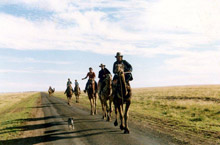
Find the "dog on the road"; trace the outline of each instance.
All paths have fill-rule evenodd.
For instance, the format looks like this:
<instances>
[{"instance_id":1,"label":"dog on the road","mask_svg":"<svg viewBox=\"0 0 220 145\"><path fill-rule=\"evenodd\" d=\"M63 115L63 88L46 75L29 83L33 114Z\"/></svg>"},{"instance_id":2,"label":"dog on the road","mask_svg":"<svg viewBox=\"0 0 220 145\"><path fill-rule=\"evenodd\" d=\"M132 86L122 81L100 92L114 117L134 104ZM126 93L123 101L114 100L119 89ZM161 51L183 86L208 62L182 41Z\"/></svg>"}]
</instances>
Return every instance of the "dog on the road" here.
<instances>
[{"instance_id":1,"label":"dog on the road","mask_svg":"<svg viewBox=\"0 0 220 145\"><path fill-rule=\"evenodd\" d=\"M68 128L74 130L74 123L73 118L68 118Z\"/></svg>"}]
</instances>

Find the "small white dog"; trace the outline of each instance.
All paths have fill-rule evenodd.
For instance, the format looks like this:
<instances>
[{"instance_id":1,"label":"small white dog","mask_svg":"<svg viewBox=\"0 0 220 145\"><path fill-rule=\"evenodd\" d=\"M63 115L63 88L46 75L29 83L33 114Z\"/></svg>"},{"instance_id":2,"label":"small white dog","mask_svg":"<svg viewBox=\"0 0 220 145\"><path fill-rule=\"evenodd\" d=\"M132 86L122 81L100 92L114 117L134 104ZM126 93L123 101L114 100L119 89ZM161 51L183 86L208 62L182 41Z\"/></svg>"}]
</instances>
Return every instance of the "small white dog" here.
<instances>
[{"instance_id":1,"label":"small white dog","mask_svg":"<svg viewBox=\"0 0 220 145\"><path fill-rule=\"evenodd\" d=\"M74 123L73 118L68 118L68 125L69 129L75 130L74 129Z\"/></svg>"}]
</instances>

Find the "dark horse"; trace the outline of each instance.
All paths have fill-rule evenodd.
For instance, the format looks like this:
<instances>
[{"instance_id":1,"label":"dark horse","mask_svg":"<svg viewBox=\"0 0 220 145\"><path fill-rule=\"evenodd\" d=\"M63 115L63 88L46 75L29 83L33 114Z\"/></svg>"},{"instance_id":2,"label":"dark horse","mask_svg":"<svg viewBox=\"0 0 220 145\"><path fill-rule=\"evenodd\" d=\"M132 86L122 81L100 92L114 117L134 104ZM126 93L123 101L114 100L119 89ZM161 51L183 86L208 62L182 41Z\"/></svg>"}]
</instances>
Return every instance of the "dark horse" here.
<instances>
[{"instance_id":1,"label":"dark horse","mask_svg":"<svg viewBox=\"0 0 220 145\"><path fill-rule=\"evenodd\" d=\"M100 92L99 95L100 100L102 108L103 114L103 118L104 120L106 116L107 117L107 121L110 121L111 119L111 114L113 109L112 108L113 96L111 95L112 91L112 78L111 74L108 74L101 84L102 86L99 87L100 90L98 91ZM103 88L102 90L100 89ZM110 102L107 102L108 101Z\"/></svg>"},{"instance_id":2,"label":"dark horse","mask_svg":"<svg viewBox=\"0 0 220 145\"><path fill-rule=\"evenodd\" d=\"M51 89L53 88L49 88L48 91L49 96L53 96L51 95L55 92L55 88Z\"/></svg>"},{"instance_id":3,"label":"dark horse","mask_svg":"<svg viewBox=\"0 0 220 145\"><path fill-rule=\"evenodd\" d=\"M97 97L96 93L97 95L95 88L95 81L93 80L90 81L92 82L89 82L87 89L88 97L90 101L91 109L91 115L97 114L96 104L97 102Z\"/></svg>"},{"instance_id":4,"label":"dark horse","mask_svg":"<svg viewBox=\"0 0 220 145\"><path fill-rule=\"evenodd\" d=\"M63 93L66 94L68 103L68 105L70 105L70 101L72 97L74 91L73 90L73 89L71 85L68 85L66 91Z\"/></svg>"},{"instance_id":5,"label":"dark horse","mask_svg":"<svg viewBox=\"0 0 220 145\"><path fill-rule=\"evenodd\" d=\"M74 93L76 98L76 103L79 103L79 97L81 93L79 85L76 85L74 89Z\"/></svg>"},{"instance_id":6,"label":"dark horse","mask_svg":"<svg viewBox=\"0 0 220 145\"><path fill-rule=\"evenodd\" d=\"M122 65L118 64L116 68L117 76L115 81L114 79L113 86L113 90L114 88L113 94L114 98L113 100L115 107L115 111L116 119L114 123L115 127L116 126L118 125L117 116L118 111L119 111L121 123L120 128L122 131L123 129L125 134L129 134L130 132L128 126L129 109L131 102L131 97L132 95L130 85L125 83L125 77L124 73L127 73L122 70L124 70ZM123 104L125 104L125 112L123 112Z\"/></svg>"}]
</instances>

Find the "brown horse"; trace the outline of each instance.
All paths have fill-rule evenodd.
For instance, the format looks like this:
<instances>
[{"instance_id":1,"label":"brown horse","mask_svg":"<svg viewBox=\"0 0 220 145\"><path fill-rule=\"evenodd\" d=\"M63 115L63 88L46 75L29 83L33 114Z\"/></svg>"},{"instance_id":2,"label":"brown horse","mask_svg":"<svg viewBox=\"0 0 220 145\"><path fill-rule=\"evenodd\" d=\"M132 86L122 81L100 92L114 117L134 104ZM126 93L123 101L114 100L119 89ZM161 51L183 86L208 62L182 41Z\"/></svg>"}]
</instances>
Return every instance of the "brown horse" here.
<instances>
[{"instance_id":1,"label":"brown horse","mask_svg":"<svg viewBox=\"0 0 220 145\"><path fill-rule=\"evenodd\" d=\"M69 106L70 104L70 102L74 91L73 90L72 86L70 85L69 84L65 92L63 93L66 94L67 98L67 101L69 102L67 102Z\"/></svg>"},{"instance_id":2,"label":"brown horse","mask_svg":"<svg viewBox=\"0 0 220 145\"><path fill-rule=\"evenodd\" d=\"M97 114L96 103L97 105L97 97L95 87L95 81L93 81L89 83L88 86L87 91L88 97L90 101L91 109L91 115Z\"/></svg>"},{"instance_id":3,"label":"brown horse","mask_svg":"<svg viewBox=\"0 0 220 145\"><path fill-rule=\"evenodd\" d=\"M53 88L49 88L48 91L49 96L53 96L51 95L55 92L55 88L51 89Z\"/></svg>"},{"instance_id":4,"label":"brown horse","mask_svg":"<svg viewBox=\"0 0 220 145\"><path fill-rule=\"evenodd\" d=\"M118 111L119 111L121 123L120 128L122 130L124 130L124 133L129 134L130 132L128 127L128 123L129 109L131 102L131 95L132 97L131 89L129 84L126 84L125 79L124 70L122 65L118 65L116 68L117 75L117 79L113 81L114 94L113 92L114 100L113 100L115 107L115 111L116 119L114 123L115 127L116 126L118 125L117 116ZM127 104L125 106L125 112L123 112L123 104Z\"/></svg>"},{"instance_id":5,"label":"brown horse","mask_svg":"<svg viewBox=\"0 0 220 145\"><path fill-rule=\"evenodd\" d=\"M107 117L107 121L110 121L111 119L111 114L113 110L112 108L113 96L111 95L112 91L112 79L111 74L108 74L104 80L103 81L101 85L105 85L104 86L100 86L99 89L99 96L102 107L103 114L103 118L104 120L106 116ZM101 91L101 87L103 88ZM110 100L109 101L109 102L106 101Z\"/></svg>"},{"instance_id":6,"label":"brown horse","mask_svg":"<svg viewBox=\"0 0 220 145\"><path fill-rule=\"evenodd\" d=\"M81 93L79 85L76 85L74 89L74 93L76 98L76 103L79 103L79 97Z\"/></svg>"}]
</instances>

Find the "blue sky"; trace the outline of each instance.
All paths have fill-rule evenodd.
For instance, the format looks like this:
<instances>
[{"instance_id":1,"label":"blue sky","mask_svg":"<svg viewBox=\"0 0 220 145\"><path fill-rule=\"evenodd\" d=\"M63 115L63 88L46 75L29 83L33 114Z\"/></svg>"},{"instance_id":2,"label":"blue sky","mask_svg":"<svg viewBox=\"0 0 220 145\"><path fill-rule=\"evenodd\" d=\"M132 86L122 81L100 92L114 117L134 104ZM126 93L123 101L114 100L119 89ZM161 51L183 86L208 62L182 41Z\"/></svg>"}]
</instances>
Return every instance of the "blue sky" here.
<instances>
[{"instance_id":1,"label":"blue sky","mask_svg":"<svg viewBox=\"0 0 220 145\"><path fill-rule=\"evenodd\" d=\"M115 54L118 50L124 54L124 58L133 65L134 71L133 70L134 79L131 84L134 88L143 87L184 85L205 84L219 84L220 80L219 74L220 70L219 66L220 62L220 24L220 2L217 0L192 0L141 0L137 1L133 0L122 1L118 0L107 1L103 0L96 0L92 1L86 0L82 1L64 0L38 0L2 0L0 6L0 92L25 91L45 91L50 85L58 90L65 90L66 81L69 77L73 80L78 79L81 87L83 88L86 82L80 79L85 76L91 65L98 76L99 66L100 63L104 63L111 72Z\"/></svg>"}]
</instances>

